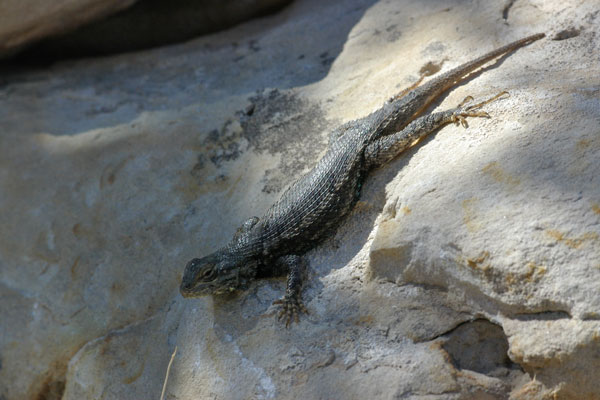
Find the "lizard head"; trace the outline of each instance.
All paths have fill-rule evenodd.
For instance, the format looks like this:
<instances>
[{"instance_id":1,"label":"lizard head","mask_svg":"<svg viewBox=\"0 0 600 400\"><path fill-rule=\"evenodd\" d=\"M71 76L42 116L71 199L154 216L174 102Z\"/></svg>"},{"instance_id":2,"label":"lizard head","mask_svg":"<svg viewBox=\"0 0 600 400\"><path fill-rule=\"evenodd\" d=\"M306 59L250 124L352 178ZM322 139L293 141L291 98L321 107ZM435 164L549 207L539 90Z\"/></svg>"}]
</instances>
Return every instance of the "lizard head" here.
<instances>
[{"instance_id":1,"label":"lizard head","mask_svg":"<svg viewBox=\"0 0 600 400\"><path fill-rule=\"evenodd\" d=\"M246 287L250 281L256 274L256 266L252 262L245 259L231 256L226 252L220 251L202 258L195 258L188 262L185 269L180 288L180 291L183 297L199 297L211 294L222 294L232 292L237 289Z\"/></svg>"}]
</instances>

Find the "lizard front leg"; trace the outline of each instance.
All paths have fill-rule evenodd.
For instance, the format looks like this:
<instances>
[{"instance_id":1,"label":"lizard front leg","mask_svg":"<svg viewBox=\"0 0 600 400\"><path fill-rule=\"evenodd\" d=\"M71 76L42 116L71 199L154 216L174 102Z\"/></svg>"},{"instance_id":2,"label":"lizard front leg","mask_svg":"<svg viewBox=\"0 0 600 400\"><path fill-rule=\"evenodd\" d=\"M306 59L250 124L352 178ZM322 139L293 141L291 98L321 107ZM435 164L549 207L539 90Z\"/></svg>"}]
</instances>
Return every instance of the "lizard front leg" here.
<instances>
[{"instance_id":1,"label":"lizard front leg","mask_svg":"<svg viewBox=\"0 0 600 400\"><path fill-rule=\"evenodd\" d=\"M479 109L489 103L508 93L502 92L492 98L477 104L469 105L465 105L473 100L469 95L457 108L421 116L410 123L405 128L398 132L381 138L368 145L365 151L365 160L367 169L376 168L390 161L402 152L413 145L415 142L445 125L451 123L460 124L467 128L466 117L484 117L489 118L489 114Z\"/></svg>"},{"instance_id":2,"label":"lizard front leg","mask_svg":"<svg viewBox=\"0 0 600 400\"><path fill-rule=\"evenodd\" d=\"M288 271L286 292L284 296L280 299L276 301L272 304L281 305L282 308L278 316L279 320L285 317L286 329L292 321L299 322L299 314L304 313L308 314L308 311L304 305L301 298L302 278L306 269L305 261L299 256L295 255L280 256L276 261L276 266L278 270L284 271Z\"/></svg>"}]
</instances>

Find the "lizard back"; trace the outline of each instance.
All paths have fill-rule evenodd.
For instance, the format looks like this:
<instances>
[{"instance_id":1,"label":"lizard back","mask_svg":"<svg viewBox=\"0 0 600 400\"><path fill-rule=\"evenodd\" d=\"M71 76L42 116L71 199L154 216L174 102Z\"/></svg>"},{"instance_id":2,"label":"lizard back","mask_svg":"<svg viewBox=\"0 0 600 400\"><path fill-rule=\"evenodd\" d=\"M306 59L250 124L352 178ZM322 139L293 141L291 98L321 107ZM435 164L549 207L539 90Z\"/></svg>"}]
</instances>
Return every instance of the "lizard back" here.
<instances>
[{"instance_id":1,"label":"lizard back","mask_svg":"<svg viewBox=\"0 0 600 400\"><path fill-rule=\"evenodd\" d=\"M278 201L269 208L259 223L264 254L277 257L282 254L297 254L307 251L333 231L345 215L349 213L358 199L365 173L362 153L367 143L356 129L348 129L339 138L333 138L326 153L313 169L300 178L286 190Z\"/></svg>"}]
</instances>

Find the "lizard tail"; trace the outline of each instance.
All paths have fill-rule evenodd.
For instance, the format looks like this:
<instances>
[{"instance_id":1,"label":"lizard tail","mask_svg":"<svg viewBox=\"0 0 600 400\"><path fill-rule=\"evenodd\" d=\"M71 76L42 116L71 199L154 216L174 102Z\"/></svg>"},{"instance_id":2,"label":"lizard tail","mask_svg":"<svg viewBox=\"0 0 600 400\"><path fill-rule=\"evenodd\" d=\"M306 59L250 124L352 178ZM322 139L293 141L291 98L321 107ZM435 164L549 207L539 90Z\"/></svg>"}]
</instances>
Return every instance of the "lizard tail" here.
<instances>
[{"instance_id":1,"label":"lizard tail","mask_svg":"<svg viewBox=\"0 0 600 400\"><path fill-rule=\"evenodd\" d=\"M401 130L406 125L424 112L435 99L461 81L467 76L488 62L496 58L544 37L545 33L541 33L529 36L508 44L497 49L487 53L480 57L459 66L436 77L424 84L412 90L390 103L390 107L393 111L381 122L370 137L371 141L380 136Z\"/></svg>"},{"instance_id":2,"label":"lizard tail","mask_svg":"<svg viewBox=\"0 0 600 400\"><path fill-rule=\"evenodd\" d=\"M436 77L430 81L415 89L413 93L416 98L423 96L427 97L421 102L417 101L416 103L424 104L420 111L427 107L431 102L445 91L452 87L462 80L468 75L491 60L545 37L545 33L538 33L513 42L487 53L480 57L459 66Z\"/></svg>"}]
</instances>

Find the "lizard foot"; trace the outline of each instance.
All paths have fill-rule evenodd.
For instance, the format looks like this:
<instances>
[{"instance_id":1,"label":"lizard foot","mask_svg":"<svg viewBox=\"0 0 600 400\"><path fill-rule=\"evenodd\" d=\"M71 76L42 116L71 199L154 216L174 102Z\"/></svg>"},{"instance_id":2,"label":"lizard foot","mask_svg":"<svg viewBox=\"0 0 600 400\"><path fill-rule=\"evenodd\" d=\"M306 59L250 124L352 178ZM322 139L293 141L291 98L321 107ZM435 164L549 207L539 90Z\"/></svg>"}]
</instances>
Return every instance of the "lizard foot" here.
<instances>
[{"instance_id":1,"label":"lizard foot","mask_svg":"<svg viewBox=\"0 0 600 400\"><path fill-rule=\"evenodd\" d=\"M464 106L474 100L472 96L468 96L458 105L458 109L454 115L452 116L451 121L457 125L460 123L463 127L467 128L468 124L466 118L469 117L479 117L490 118L490 116L487 112L479 110L483 106L492 102L505 95L509 95L508 91L503 91L489 99L473 105Z\"/></svg>"},{"instance_id":2,"label":"lizard foot","mask_svg":"<svg viewBox=\"0 0 600 400\"><path fill-rule=\"evenodd\" d=\"M281 305L282 308L278 315L278 319L280 320L285 317L286 325L287 329L292 321L299 323L299 314L302 313L309 314L301 299L297 296L290 295L286 295L280 299L273 302L274 305Z\"/></svg>"}]
</instances>

